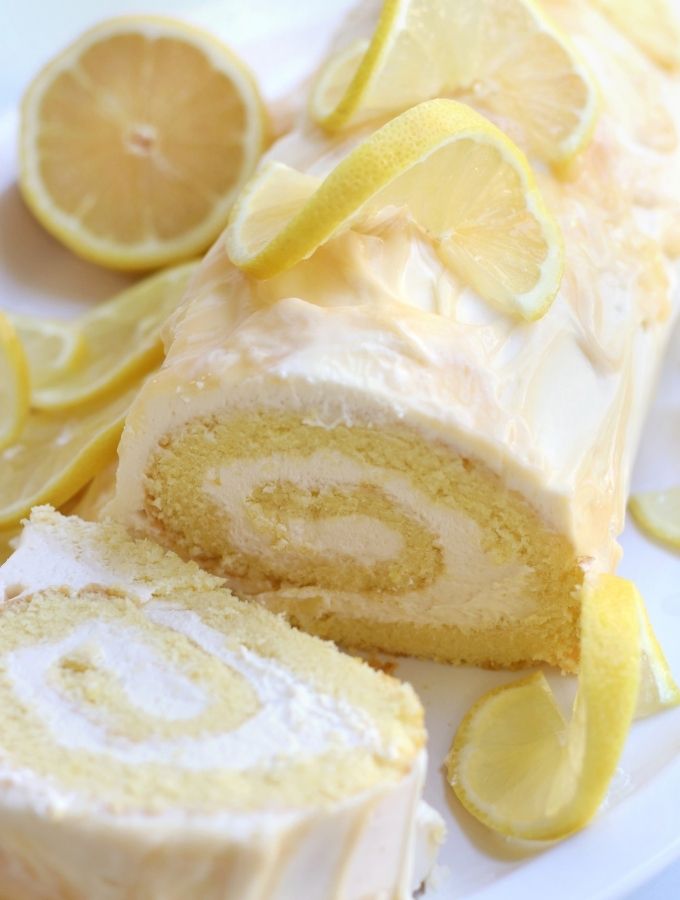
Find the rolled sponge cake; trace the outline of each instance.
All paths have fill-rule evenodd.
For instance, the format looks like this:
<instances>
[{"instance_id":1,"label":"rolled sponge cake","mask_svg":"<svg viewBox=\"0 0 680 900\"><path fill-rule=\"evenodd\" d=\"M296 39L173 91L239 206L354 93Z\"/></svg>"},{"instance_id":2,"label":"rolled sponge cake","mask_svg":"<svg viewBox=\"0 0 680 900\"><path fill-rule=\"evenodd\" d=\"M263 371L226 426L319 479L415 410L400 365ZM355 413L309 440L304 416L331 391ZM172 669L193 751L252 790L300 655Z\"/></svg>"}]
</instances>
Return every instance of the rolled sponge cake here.
<instances>
[{"instance_id":1,"label":"rolled sponge cake","mask_svg":"<svg viewBox=\"0 0 680 900\"><path fill-rule=\"evenodd\" d=\"M534 323L517 322L489 306L446 267L429 238L394 206L336 236L289 271L261 282L234 269L220 240L204 260L169 334L167 362L135 401L123 435L113 516L222 577L243 597L256 600L309 631L354 646L464 663L512 667L544 661L573 672L578 666L580 586L589 573L615 569L634 453L678 302L680 184L680 83L657 68L588 3L570 0L548 5L587 58L602 88L602 112L592 141L565 177L536 168L538 184L564 235L565 271L559 293L545 317ZM321 178L344 156L353 138L335 142L305 124L272 147L268 158Z\"/></svg>"},{"instance_id":2,"label":"rolled sponge cake","mask_svg":"<svg viewBox=\"0 0 680 900\"><path fill-rule=\"evenodd\" d=\"M420 800L426 762L422 708L411 688L320 641L296 631L263 609L237 600L212 576L145 541L132 541L118 525L88 523L41 508L34 511L16 552L0 570L0 688L4 722L0 738L0 890L3 900L97 900L142 897L146 900L312 898L409 897L426 873L442 831L441 820Z\"/></svg>"}]
</instances>

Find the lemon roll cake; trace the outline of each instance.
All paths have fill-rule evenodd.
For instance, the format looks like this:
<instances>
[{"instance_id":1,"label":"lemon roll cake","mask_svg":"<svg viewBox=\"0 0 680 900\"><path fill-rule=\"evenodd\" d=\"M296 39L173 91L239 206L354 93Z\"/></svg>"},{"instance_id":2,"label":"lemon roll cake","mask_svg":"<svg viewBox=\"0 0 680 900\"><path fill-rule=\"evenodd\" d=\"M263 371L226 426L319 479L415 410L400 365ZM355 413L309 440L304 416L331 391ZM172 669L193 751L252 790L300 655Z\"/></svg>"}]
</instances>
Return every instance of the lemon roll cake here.
<instances>
[{"instance_id":1,"label":"lemon roll cake","mask_svg":"<svg viewBox=\"0 0 680 900\"><path fill-rule=\"evenodd\" d=\"M407 898L423 879L442 835L441 819L420 800L426 762L422 708L410 687L338 652L333 646L296 631L265 610L232 597L219 580L149 542L131 540L119 525L87 523L43 507L34 511L15 553L0 570L0 688L4 718L0 746L0 883L3 900L126 898L320 898Z\"/></svg>"},{"instance_id":2,"label":"lemon roll cake","mask_svg":"<svg viewBox=\"0 0 680 900\"><path fill-rule=\"evenodd\" d=\"M126 422L112 516L220 576L241 596L262 603L304 629L347 645L458 662L513 667L541 660L573 672L578 666L580 593L585 577L616 568L633 455L677 304L680 192L679 85L596 10L572 0L550 4L577 45L602 100L592 137L565 172L538 160L532 167L522 151L477 112L453 99L426 100L381 125L331 136L307 122L274 146L239 199L226 233L206 258L170 331L166 365L145 385Z\"/></svg>"}]
</instances>

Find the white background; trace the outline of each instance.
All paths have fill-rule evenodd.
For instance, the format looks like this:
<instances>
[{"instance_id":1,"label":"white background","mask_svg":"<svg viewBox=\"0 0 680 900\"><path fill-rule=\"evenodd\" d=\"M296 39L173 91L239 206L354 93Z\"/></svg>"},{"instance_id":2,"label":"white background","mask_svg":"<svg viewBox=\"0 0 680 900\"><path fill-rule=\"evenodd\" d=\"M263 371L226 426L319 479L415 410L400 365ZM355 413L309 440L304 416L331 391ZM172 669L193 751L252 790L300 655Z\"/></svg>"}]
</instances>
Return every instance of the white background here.
<instances>
[{"instance_id":1,"label":"white background","mask_svg":"<svg viewBox=\"0 0 680 900\"><path fill-rule=\"evenodd\" d=\"M460 808L444 785L440 767L461 715L484 690L517 676L451 668L406 660L399 665L399 674L412 681L426 704L430 737L431 772L427 788L428 799L446 816L449 834L442 856L444 868L438 889L427 894L434 900L474 895L485 900L546 897L562 900L631 896L638 900L672 900L680 891L680 839L680 709L635 725L603 811L588 829L556 847L524 850L491 835ZM47 236L24 209L15 184L16 108L24 88L38 67L81 30L104 16L142 11L180 15L209 26L242 53L255 70L269 100L281 96L312 68L332 27L349 5L349 0L246 0L204 4L183 0L146 0L141 7L116 0L0 0L0 306L64 318L113 293L126 279L75 259ZM680 558L650 543L629 524L623 537L625 556L620 573L636 580L648 602L651 617L675 672L680 676ZM680 333L675 334L655 406L647 426L634 478L634 488L659 488L680 482ZM550 676L557 691L566 700L573 691L572 680Z\"/></svg>"}]
</instances>

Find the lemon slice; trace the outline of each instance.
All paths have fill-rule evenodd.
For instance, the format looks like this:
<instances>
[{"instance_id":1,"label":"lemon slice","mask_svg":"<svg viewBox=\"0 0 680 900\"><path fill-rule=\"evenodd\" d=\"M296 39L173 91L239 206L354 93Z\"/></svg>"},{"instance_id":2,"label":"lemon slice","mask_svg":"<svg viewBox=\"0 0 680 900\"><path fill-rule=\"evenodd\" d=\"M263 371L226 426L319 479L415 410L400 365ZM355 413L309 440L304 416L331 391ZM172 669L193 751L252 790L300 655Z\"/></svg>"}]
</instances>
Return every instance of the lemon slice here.
<instances>
[{"instance_id":1,"label":"lemon slice","mask_svg":"<svg viewBox=\"0 0 680 900\"><path fill-rule=\"evenodd\" d=\"M264 166L245 188L235 206L226 236L227 250L233 262L257 278L268 278L290 268L332 237L387 207L406 207L413 220L433 239L442 258L467 284L503 310L529 320L543 315L559 287L563 262L561 233L545 206L525 157L501 131L468 106L449 100L432 100L414 107L380 128L352 150L322 182L279 165Z\"/></svg>"},{"instance_id":2,"label":"lemon slice","mask_svg":"<svg viewBox=\"0 0 680 900\"><path fill-rule=\"evenodd\" d=\"M29 407L29 372L26 357L20 341L8 318L0 311L0 450L12 442L20 433L25 423Z\"/></svg>"},{"instance_id":3,"label":"lemon slice","mask_svg":"<svg viewBox=\"0 0 680 900\"><path fill-rule=\"evenodd\" d=\"M675 549L680 549L680 486L663 491L656 491L641 493L633 496L630 501L629 507L637 523L649 535Z\"/></svg>"},{"instance_id":4,"label":"lemon slice","mask_svg":"<svg viewBox=\"0 0 680 900\"><path fill-rule=\"evenodd\" d=\"M72 372L85 357L85 341L78 327L71 323L55 321L26 315L12 314L10 318L24 348L28 363L31 391L40 390L66 374Z\"/></svg>"},{"instance_id":5,"label":"lemon slice","mask_svg":"<svg viewBox=\"0 0 680 900\"><path fill-rule=\"evenodd\" d=\"M666 0L596 0L597 4L626 36L656 62L666 68L676 70L680 68L680 23Z\"/></svg>"},{"instance_id":6,"label":"lemon slice","mask_svg":"<svg viewBox=\"0 0 680 900\"><path fill-rule=\"evenodd\" d=\"M128 408L141 387L143 381L139 380L122 393L107 401L89 404L67 413L31 412L19 440L0 453L0 530L17 524L36 505L47 503L57 507L73 496L105 466L115 452Z\"/></svg>"},{"instance_id":7,"label":"lemon slice","mask_svg":"<svg viewBox=\"0 0 680 900\"><path fill-rule=\"evenodd\" d=\"M674 679L670 667L652 628L644 603L637 591L637 602L638 622L641 638L641 655L640 684L635 714L635 718L643 718L663 710L680 704L680 689Z\"/></svg>"},{"instance_id":8,"label":"lemon slice","mask_svg":"<svg viewBox=\"0 0 680 900\"><path fill-rule=\"evenodd\" d=\"M317 76L310 99L310 114L319 124L332 131L379 118L385 118L429 98L453 94L474 103L475 107L501 122L525 149L551 162L565 162L583 148L592 135L598 108L597 88L585 65L568 39L531 0L386 0L377 19L364 15L338 39L340 49L330 57Z\"/></svg>"},{"instance_id":9,"label":"lemon slice","mask_svg":"<svg viewBox=\"0 0 680 900\"><path fill-rule=\"evenodd\" d=\"M233 197L256 163L265 139L266 119L254 80L241 62L212 36L181 22L146 15L107 20L81 36L43 69L29 86L22 104L20 138L20 186L26 202L48 231L81 256L117 269L150 269L195 256L209 246L225 225Z\"/></svg>"},{"instance_id":10,"label":"lemon slice","mask_svg":"<svg viewBox=\"0 0 680 900\"><path fill-rule=\"evenodd\" d=\"M163 355L161 330L169 315L176 309L184 294L189 279L197 267L197 263L188 263L161 272L130 287L85 315L78 321L77 326L84 341L86 357L79 367L52 379L48 386L33 391L32 400L34 408L49 410L72 408L106 394L121 389L131 381L161 362Z\"/></svg>"},{"instance_id":11,"label":"lemon slice","mask_svg":"<svg viewBox=\"0 0 680 900\"><path fill-rule=\"evenodd\" d=\"M593 817L605 794L616 767L636 708L643 714L678 701L678 692L668 671L665 687L654 702L650 679L656 681L659 673L653 661L660 654L635 585L615 576L601 576L595 584L583 590L581 660L577 695L571 720L566 722L542 672L485 694L471 709L459 727L447 763L449 781L464 806L478 819L502 834L524 839L551 840L561 839L584 826ZM640 694L647 694L640 704Z\"/></svg>"}]
</instances>

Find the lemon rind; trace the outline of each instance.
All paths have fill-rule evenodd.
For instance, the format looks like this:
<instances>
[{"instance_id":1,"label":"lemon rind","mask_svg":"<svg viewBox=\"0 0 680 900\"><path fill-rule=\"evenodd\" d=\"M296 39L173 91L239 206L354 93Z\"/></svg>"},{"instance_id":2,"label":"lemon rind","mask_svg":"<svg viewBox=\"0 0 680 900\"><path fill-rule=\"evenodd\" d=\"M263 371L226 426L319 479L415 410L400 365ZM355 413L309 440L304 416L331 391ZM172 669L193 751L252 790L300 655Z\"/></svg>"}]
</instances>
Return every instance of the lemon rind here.
<instances>
[{"instance_id":1,"label":"lemon rind","mask_svg":"<svg viewBox=\"0 0 680 900\"><path fill-rule=\"evenodd\" d=\"M310 95L309 110L311 118L328 131L339 131L345 127L356 112L369 88L379 75L382 64L392 46L396 32L395 25L402 16L407 7L407 0L385 0L375 29L368 43L366 50L344 95L334 109L327 113L316 116L315 91ZM320 78L315 84L320 87Z\"/></svg>"},{"instance_id":2,"label":"lemon rind","mask_svg":"<svg viewBox=\"0 0 680 900\"><path fill-rule=\"evenodd\" d=\"M10 411L3 411L0 420L0 450L4 449L16 439L22 431L28 415L30 403L30 385L28 363L20 340L9 318L0 311L0 355L4 358L9 382L10 393L13 398Z\"/></svg>"}]
</instances>

